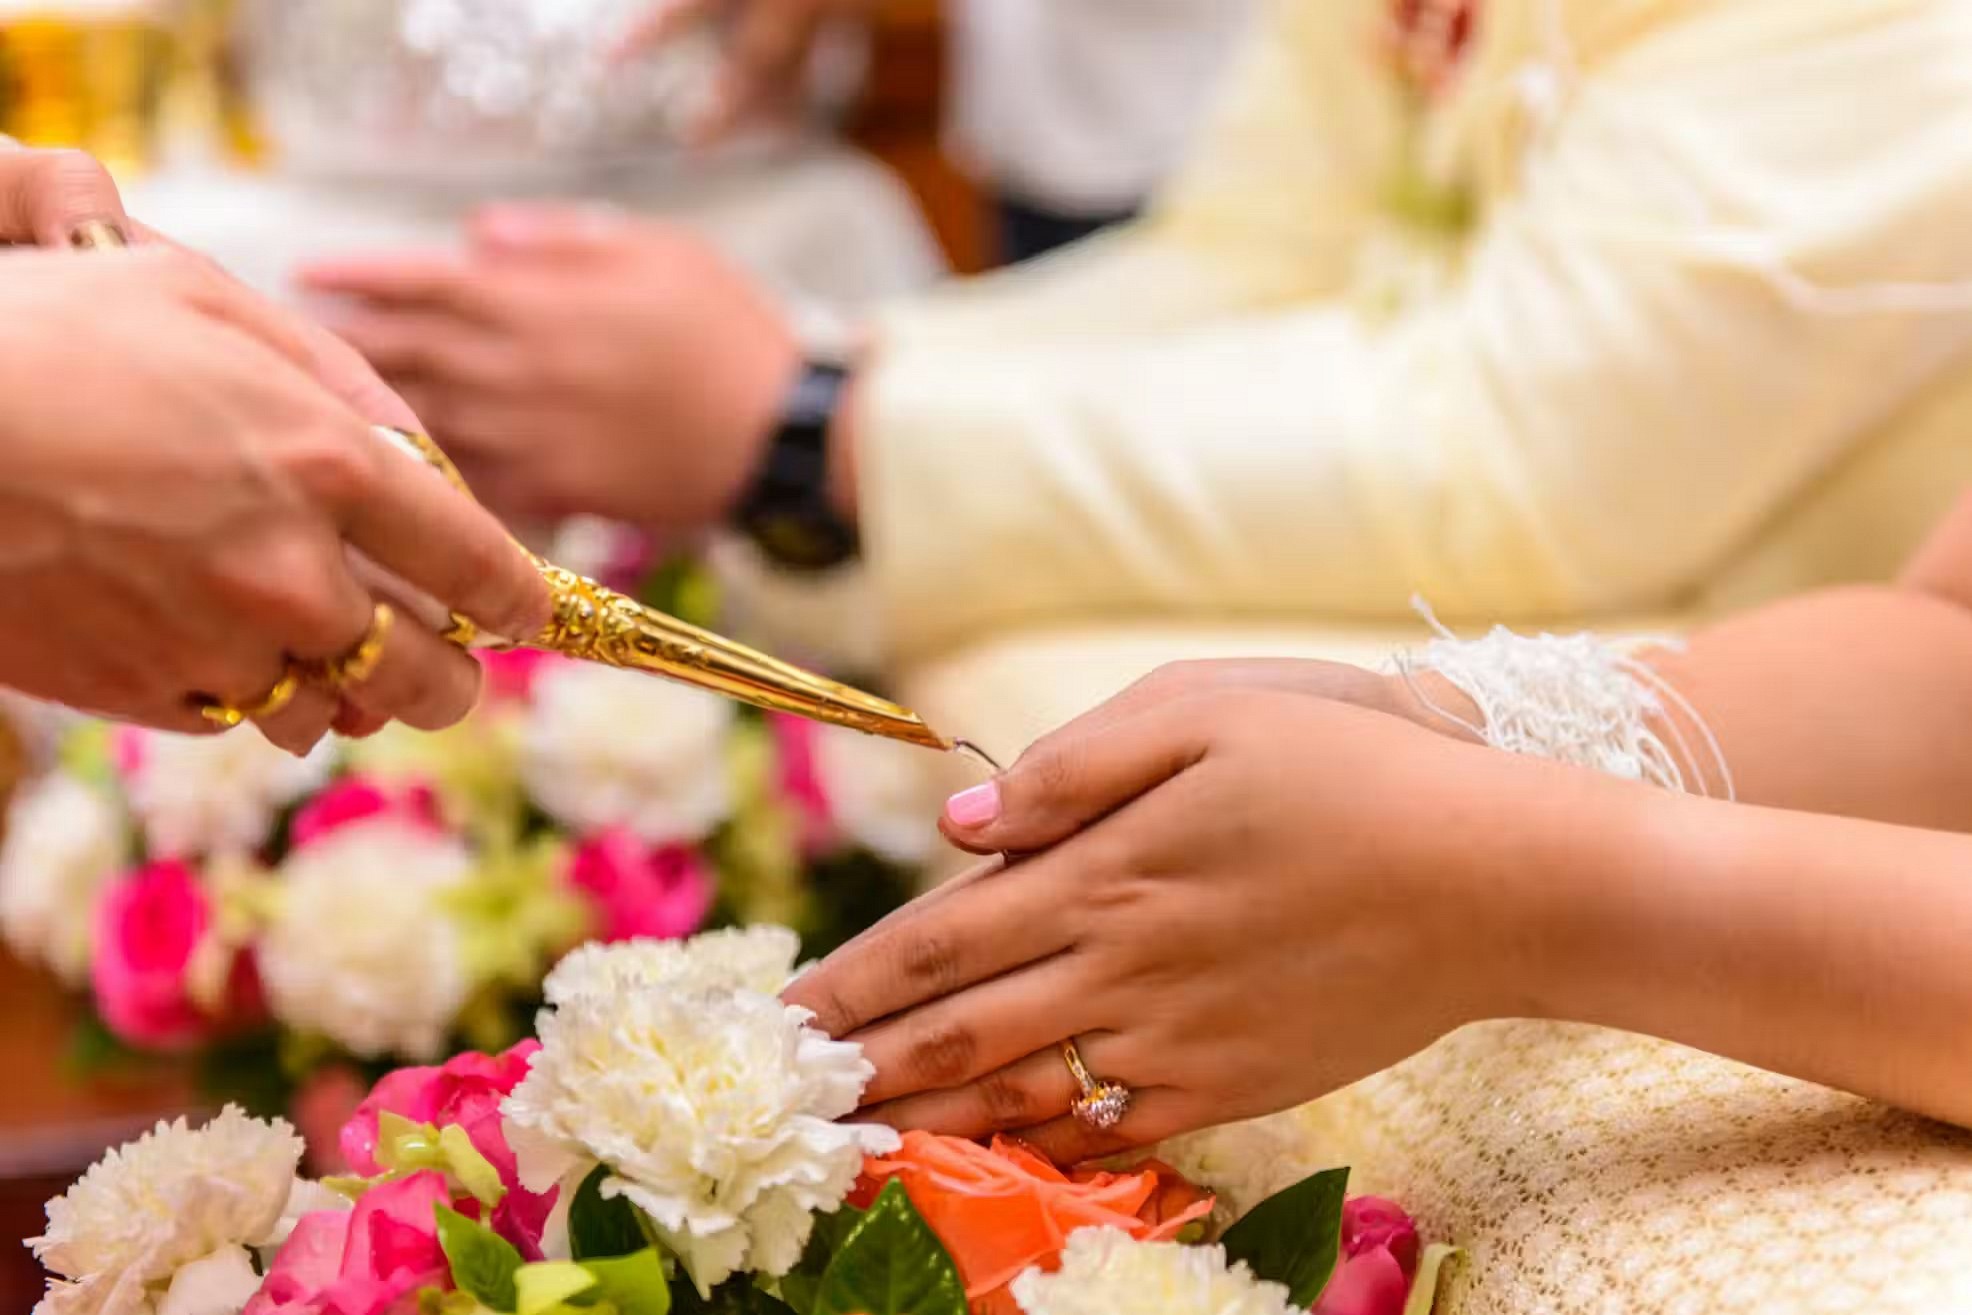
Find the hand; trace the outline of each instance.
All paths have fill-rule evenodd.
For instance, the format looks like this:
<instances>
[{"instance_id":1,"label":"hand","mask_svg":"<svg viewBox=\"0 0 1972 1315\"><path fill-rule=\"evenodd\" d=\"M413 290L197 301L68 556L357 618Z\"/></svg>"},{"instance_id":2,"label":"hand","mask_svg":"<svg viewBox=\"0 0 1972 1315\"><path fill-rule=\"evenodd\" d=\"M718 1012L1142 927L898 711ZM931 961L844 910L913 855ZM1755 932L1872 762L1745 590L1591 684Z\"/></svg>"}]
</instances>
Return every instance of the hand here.
<instances>
[{"instance_id":1,"label":"hand","mask_svg":"<svg viewBox=\"0 0 1972 1315\"><path fill-rule=\"evenodd\" d=\"M106 170L91 157L81 152L11 148L0 138L0 243L68 247L77 231L92 221L128 232L130 226L117 187Z\"/></svg>"},{"instance_id":2,"label":"hand","mask_svg":"<svg viewBox=\"0 0 1972 1315\"><path fill-rule=\"evenodd\" d=\"M384 394L348 351L258 299L205 263L167 247L107 253L10 254L0 280L0 647L0 683L73 706L187 733L210 730L195 711L205 699L250 707L274 687L292 662L320 662L346 655L370 629L374 603L389 596L363 587L347 553L352 547L404 582L502 634L529 633L546 619L549 603L537 572L491 517L377 438L347 397ZM448 725L467 712L477 694L477 664L416 624L397 625L371 680L338 695L312 685L261 728L284 747L303 752L332 724L357 732L394 717L424 728Z\"/></svg>"},{"instance_id":3,"label":"hand","mask_svg":"<svg viewBox=\"0 0 1972 1315\"><path fill-rule=\"evenodd\" d=\"M627 57L724 13L733 19L726 43L726 61L709 111L693 130L700 143L715 142L740 126L773 111L789 109L804 82L804 65L829 20L866 9L868 0L664 0L633 28L619 53Z\"/></svg>"},{"instance_id":4,"label":"hand","mask_svg":"<svg viewBox=\"0 0 1972 1315\"><path fill-rule=\"evenodd\" d=\"M704 243L674 228L568 207L504 207L478 217L467 257L379 257L322 264L303 272L305 286L349 301L327 320L371 361L423 417L487 503L512 517L547 518L585 512L687 533L713 525L730 511L756 467L801 365L801 353L788 326L751 283Z\"/></svg>"},{"instance_id":5,"label":"hand","mask_svg":"<svg viewBox=\"0 0 1972 1315\"><path fill-rule=\"evenodd\" d=\"M1457 742L1390 716L1286 691L1227 688L1146 706L1035 749L997 783L997 808L946 817L946 828L1035 856L998 871L994 864L916 902L797 981L787 992L833 1034L861 1042L877 1069L867 1117L966 1137L1013 1129L1063 1163L1075 1163L1189 1130L1287 1108L1390 1065L1468 1020L1533 1013L1545 998L1545 915L1523 851L1494 840L1534 816L1572 826L1583 786L1656 796ZM1074 1037L1095 1074L1131 1086L1135 1104L1113 1135L1094 1134L1067 1114L1076 1092L1058 1047Z\"/></svg>"}]
</instances>

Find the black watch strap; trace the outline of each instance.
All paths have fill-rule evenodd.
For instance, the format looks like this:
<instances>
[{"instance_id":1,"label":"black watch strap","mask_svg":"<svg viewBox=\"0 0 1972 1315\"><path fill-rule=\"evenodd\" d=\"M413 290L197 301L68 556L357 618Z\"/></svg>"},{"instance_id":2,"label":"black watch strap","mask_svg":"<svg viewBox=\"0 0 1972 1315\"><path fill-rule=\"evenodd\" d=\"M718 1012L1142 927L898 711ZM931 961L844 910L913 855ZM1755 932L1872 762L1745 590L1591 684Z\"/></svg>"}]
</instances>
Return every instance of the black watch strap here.
<instances>
[{"instance_id":1,"label":"black watch strap","mask_svg":"<svg viewBox=\"0 0 1972 1315\"><path fill-rule=\"evenodd\" d=\"M860 547L855 529L836 513L830 498L829 436L847 381L847 371L833 365L812 362L805 367L785 403L781 422L750 485L734 511L734 523L774 562L789 569L809 571L829 570L855 557Z\"/></svg>"}]
</instances>

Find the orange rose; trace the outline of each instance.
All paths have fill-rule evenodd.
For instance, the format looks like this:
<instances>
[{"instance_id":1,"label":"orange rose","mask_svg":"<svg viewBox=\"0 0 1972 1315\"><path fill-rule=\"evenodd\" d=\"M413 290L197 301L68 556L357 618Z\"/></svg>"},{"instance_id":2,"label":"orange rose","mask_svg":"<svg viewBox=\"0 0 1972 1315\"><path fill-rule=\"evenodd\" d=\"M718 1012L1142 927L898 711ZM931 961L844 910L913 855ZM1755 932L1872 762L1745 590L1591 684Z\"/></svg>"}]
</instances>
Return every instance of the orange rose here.
<instances>
[{"instance_id":1,"label":"orange rose","mask_svg":"<svg viewBox=\"0 0 1972 1315\"><path fill-rule=\"evenodd\" d=\"M989 1148L963 1139L910 1131L895 1156L869 1158L851 1201L865 1209L887 1182L896 1178L955 1260L975 1315L1019 1315L1007 1287L1016 1276L1035 1265L1052 1271L1069 1234L1085 1227L1117 1227L1140 1239L1168 1240L1212 1210L1212 1198L1164 1165L1151 1161L1128 1173L1084 1169L1069 1176L1022 1142L997 1137Z\"/></svg>"}]
</instances>

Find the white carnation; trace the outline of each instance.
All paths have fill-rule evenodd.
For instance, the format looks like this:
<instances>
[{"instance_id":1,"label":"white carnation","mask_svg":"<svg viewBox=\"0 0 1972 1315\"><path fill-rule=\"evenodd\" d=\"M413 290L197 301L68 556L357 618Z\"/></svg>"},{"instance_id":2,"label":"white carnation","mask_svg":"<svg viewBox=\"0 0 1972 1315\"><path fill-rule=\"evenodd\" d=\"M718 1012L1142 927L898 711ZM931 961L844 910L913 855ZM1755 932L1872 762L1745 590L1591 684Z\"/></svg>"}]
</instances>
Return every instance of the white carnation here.
<instances>
[{"instance_id":1,"label":"white carnation","mask_svg":"<svg viewBox=\"0 0 1972 1315\"><path fill-rule=\"evenodd\" d=\"M866 1155L896 1148L898 1138L889 1130L835 1122L856 1109L873 1070L856 1045L833 1041L806 1025L810 1014L759 992L659 988L613 996L578 994L540 1017L541 1050L502 1110L524 1185L540 1191L560 1182L566 1194L599 1162L613 1170L602 1189L639 1207L703 1293L738 1271L783 1275L799 1260L813 1227L813 1213L835 1211L854 1184Z\"/></svg>"},{"instance_id":2,"label":"white carnation","mask_svg":"<svg viewBox=\"0 0 1972 1315\"><path fill-rule=\"evenodd\" d=\"M543 670L537 678L523 736L522 776L528 791L546 812L571 829L588 832L623 827L652 845L701 841L728 816L733 801L725 748L733 712L724 699L671 682L587 664L560 663Z\"/></svg>"},{"instance_id":3,"label":"white carnation","mask_svg":"<svg viewBox=\"0 0 1972 1315\"><path fill-rule=\"evenodd\" d=\"M543 985L545 1000L558 1006L586 995L609 999L658 986L674 992L748 991L777 996L792 979L800 940L791 930L774 925L711 931L686 940L641 939L611 944L590 943L571 952L550 972Z\"/></svg>"},{"instance_id":4,"label":"white carnation","mask_svg":"<svg viewBox=\"0 0 1972 1315\"><path fill-rule=\"evenodd\" d=\"M304 1143L286 1122L254 1120L232 1106L196 1131L184 1120L160 1125L140 1139L108 1153L62 1196L48 1202L46 1234L28 1243L45 1267L69 1281L53 1283L38 1311L45 1315L147 1313L166 1295L180 1271L197 1264L200 1286L215 1286L236 1269L235 1252L272 1243L293 1188Z\"/></svg>"},{"instance_id":5,"label":"white carnation","mask_svg":"<svg viewBox=\"0 0 1972 1315\"><path fill-rule=\"evenodd\" d=\"M1243 1263L1228 1266L1224 1248L1138 1241L1117 1229L1082 1229L1069 1237L1057 1274L1030 1269L1014 1280L1010 1291L1025 1315L1298 1315L1284 1286L1255 1279Z\"/></svg>"},{"instance_id":6,"label":"white carnation","mask_svg":"<svg viewBox=\"0 0 1972 1315\"><path fill-rule=\"evenodd\" d=\"M941 802L921 751L895 742L833 727L821 729L814 740L815 768L838 828L875 854L900 864L919 865L931 855L939 841L937 822Z\"/></svg>"},{"instance_id":7,"label":"white carnation","mask_svg":"<svg viewBox=\"0 0 1972 1315\"><path fill-rule=\"evenodd\" d=\"M446 907L446 897L472 877L472 859L459 839L385 817L345 827L290 855L279 872L283 898L259 948L258 963L274 1012L287 1027L323 1034L364 1059L395 1055L423 1062L441 1058L454 1020L472 989L459 932Z\"/></svg>"},{"instance_id":8,"label":"white carnation","mask_svg":"<svg viewBox=\"0 0 1972 1315\"><path fill-rule=\"evenodd\" d=\"M119 872L129 857L128 838L121 814L102 793L74 777L57 773L31 785L11 810L0 855L0 930L17 957L46 965L66 984L77 986L88 980L95 909L100 891Z\"/></svg>"},{"instance_id":9,"label":"white carnation","mask_svg":"<svg viewBox=\"0 0 1972 1315\"><path fill-rule=\"evenodd\" d=\"M141 824L152 856L162 858L240 854L257 850L265 843L281 810L323 787L332 772L335 752L332 742L324 741L306 759L297 759L253 731L206 737L149 732L123 732L137 737L137 761L126 774L125 786L132 810Z\"/></svg>"}]
</instances>

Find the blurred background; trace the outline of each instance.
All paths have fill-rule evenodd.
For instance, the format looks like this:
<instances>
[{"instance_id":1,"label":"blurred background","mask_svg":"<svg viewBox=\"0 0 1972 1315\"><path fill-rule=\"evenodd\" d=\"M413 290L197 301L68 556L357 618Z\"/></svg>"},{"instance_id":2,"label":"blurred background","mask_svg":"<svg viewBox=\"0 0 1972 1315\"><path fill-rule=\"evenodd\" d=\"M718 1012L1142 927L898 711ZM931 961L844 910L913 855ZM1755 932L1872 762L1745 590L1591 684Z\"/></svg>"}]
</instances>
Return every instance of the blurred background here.
<instances>
[{"instance_id":1,"label":"blurred background","mask_svg":"<svg viewBox=\"0 0 1972 1315\"><path fill-rule=\"evenodd\" d=\"M680 71L655 67L640 100L556 124L554 106L597 99L596 36L624 6L565 0L546 6L244 0L0 0L0 131L30 145L83 147L112 167L136 212L280 294L295 263L349 246L445 240L457 215L480 198L517 193L598 196L685 218L732 246L791 296L812 293L818 313L920 286L949 270L974 271L991 263L991 242L978 195L948 157L940 131L948 85L946 21L936 0L888 0L826 52L813 99L793 121L700 154L668 141L663 111L679 91ZM201 1107L203 1090L189 1068L164 1060L108 1066L89 1050L104 1038L77 997L0 949L0 1073L0 1237L31 1237L41 1230L43 1205L104 1150L154 1120ZM411 39L422 21L442 40L450 21L487 39L474 90ZM0 1244L0 1310L27 1310L39 1296L43 1277L25 1248ZM514 69L577 68L570 81L530 100L501 96L500 52ZM21 749L0 717L0 784L17 776ZM566 152L575 163L543 171L539 161ZM571 23L535 22L557 11Z\"/></svg>"}]
</instances>

